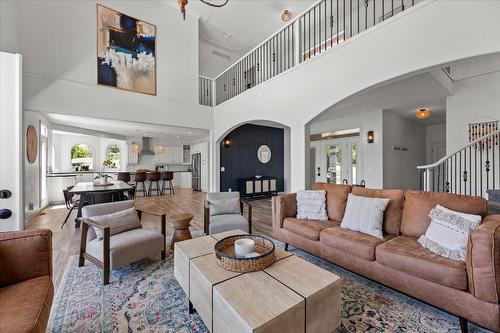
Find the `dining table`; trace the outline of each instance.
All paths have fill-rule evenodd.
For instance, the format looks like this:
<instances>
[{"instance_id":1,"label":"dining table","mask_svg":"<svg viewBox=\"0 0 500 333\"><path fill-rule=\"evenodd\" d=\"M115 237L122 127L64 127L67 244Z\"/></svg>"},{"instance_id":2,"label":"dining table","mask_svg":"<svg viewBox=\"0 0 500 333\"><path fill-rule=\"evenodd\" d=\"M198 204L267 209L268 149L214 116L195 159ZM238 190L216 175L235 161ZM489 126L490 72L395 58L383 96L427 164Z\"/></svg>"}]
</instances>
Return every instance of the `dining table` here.
<instances>
[{"instance_id":1,"label":"dining table","mask_svg":"<svg viewBox=\"0 0 500 333\"><path fill-rule=\"evenodd\" d=\"M119 193L123 193L128 192L134 188L133 186L126 183L122 181L113 181L107 184L102 184L91 182L80 182L75 185L68 193L81 196L79 202L77 216L75 220L75 227L80 227L80 219L82 216L82 208L86 205L93 204L92 195L100 193L112 193L110 194Z\"/></svg>"}]
</instances>

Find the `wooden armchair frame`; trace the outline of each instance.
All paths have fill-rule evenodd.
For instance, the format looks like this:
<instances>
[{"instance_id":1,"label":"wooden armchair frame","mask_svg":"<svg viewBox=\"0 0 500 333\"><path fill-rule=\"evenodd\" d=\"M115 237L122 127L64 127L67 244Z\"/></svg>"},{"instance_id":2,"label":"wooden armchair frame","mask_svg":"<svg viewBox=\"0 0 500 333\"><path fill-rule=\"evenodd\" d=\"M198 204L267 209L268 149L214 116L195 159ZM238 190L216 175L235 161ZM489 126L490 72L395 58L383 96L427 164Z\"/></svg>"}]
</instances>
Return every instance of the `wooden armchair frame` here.
<instances>
[{"instance_id":1,"label":"wooden armchair frame","mask_svg":"<svg viewBox=\"0 0 500 333\"><path fill-rule=\"evenodd\" d=\"M248 215L247 220L248 220L249 234L251 234L252 230L252 205L245 200L244 199L240 199L240 213L243 217L244 215L244 206L247 206ZM207 236L209 233L210 215L210 211L209 204L207 200L204 200L204 232Z\"/></svg>"},{"instance_id":2,"label":"wooden armchair frame","mask_svg":"<svg viewBox=\"0 0 500 333\"><path fill-rule=\"evenodd\" d=\"M85 258L103 270L103 284L105 285L109 284L110 270L110 238L111 238L109 226L94 222L86 218L82 218L82 225L81 242L79 260L79 268L85 265ZM104 230L103 245L103 261L102 261L87 253L86 254L87 236L90 225L91 226ZM163 250L161 253L161 258L163 261L166 257L166 218L161 218L161 233L163 237ZM142 211L136 209L140 221L142 217Z\"/></svg>"}]
</instances>

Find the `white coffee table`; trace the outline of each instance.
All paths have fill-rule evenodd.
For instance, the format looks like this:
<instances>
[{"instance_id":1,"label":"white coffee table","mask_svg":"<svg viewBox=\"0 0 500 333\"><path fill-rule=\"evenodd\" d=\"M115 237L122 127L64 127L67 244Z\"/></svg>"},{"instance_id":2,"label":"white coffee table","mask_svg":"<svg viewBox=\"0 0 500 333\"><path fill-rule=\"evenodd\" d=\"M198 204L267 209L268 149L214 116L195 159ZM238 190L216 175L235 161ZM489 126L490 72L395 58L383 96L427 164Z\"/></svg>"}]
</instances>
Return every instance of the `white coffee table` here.
<instances>
[{"instance_id":1,"label":"white coffee table","mask_svg":"<svg viewBox=\"0 0 500 333\"><path fill-rule=\"evenodd\" d=\"M217 241L227 236L246 233L240 230L236 230L175 243L174 255L174 275L190 300L190 310L196 310L209 330L214 332L332 332L340 326L341 295L341 281L340 277L308 262L281 249L276 248L276 262L265 270L249 273L236 273L223 269L216 264L213 247Z\"/></svg>"}]
</instances>

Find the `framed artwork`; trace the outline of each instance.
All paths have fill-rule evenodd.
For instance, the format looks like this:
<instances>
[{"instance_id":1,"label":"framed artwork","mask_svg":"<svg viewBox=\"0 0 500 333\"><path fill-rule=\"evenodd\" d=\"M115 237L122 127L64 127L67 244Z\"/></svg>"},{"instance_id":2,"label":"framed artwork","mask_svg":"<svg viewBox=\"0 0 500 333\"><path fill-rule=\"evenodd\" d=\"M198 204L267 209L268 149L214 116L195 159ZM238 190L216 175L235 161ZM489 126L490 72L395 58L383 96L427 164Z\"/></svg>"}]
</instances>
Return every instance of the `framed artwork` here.
<instances>
[{"instance_id":1,"label":"framed artwork","mask_svg":"<svg viewBox=\"0 0 500 333\"><path fill-rule=\"evenodd\" d=\"M147 22L129 16L107 7L97 4L97 84L142 93L156 95L156 26Z\"/></svg>"}]
</instances>

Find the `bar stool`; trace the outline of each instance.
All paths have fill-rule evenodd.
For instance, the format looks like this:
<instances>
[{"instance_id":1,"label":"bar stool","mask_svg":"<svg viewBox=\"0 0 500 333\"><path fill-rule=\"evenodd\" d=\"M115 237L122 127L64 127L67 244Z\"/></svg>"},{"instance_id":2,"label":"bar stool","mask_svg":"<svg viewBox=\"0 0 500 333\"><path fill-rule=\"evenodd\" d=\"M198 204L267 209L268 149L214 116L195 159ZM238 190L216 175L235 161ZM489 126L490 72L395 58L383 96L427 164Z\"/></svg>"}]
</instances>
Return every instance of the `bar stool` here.
<instances>
[{"instance_id":1,"label":"bar stool","mask_svg":"<svg viewBox=\"0 0 500 333\"><path fill-rule=\"evenodd\" d=\"M147 174L144 172L140 172L135 174L135 180L134 178L136 185L136 193L139 193L141 190L143 194L143 196L147 196L148 194L146 190L146 187L145 182L147 178ZM141 189L139 189L139 184L143 184L142 185Z\"/></svg>"},{"instance_id":2,"label":"bar stool","mask_svg":"<svg viewBox=\"0 0 500 333\"><path fill-rule=\"evenodd\" d=\"M174 191L173 183L172 182L174 174L173 172L169 171L165 172L162 172L161 174L162 186L161 194L162 192L162 196L166 191L168 189L171 194L175 194ZM168 187L167 189L166 183L168 183Z\"/></svg>"},{"instance_id":3,"label":"bar stool","mask_svg":"<svg viewBox=\"0 0 500 333\"><path fill-rule=\"evenodd\" d=\"M161 195L160 186L159 187L160 176L160 172L151 172L148 176L149 185L148 196L151 196L151 191L153 190L157 192L157 195ZM153 188L153 183L156 183L156 189Z\"/></svg>"}]
</instances>

